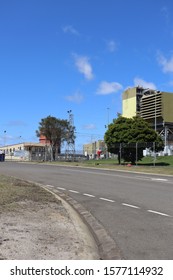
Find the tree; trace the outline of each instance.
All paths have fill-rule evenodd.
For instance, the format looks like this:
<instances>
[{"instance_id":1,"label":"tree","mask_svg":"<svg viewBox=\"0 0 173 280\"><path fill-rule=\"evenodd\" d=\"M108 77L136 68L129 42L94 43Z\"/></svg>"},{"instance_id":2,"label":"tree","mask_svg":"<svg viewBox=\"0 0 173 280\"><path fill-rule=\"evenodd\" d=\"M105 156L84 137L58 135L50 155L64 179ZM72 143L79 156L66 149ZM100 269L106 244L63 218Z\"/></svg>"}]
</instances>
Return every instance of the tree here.
<instances>
[{"instance_id":1,"label":"tree","mask_svg":"<svg viewBox=\"0 0 173 280\"><path fill-rule=\"evenodd\" d=\"M71 142L75 140L74 129L74 127L71 127L69 121L50 116L50 114L48 117L44 118L42 118L39 124L38 130L36 130L36 133L37 137L40 137L41 135L45 136L48 141L50 142L51 152L51 160L55 160L55 157L56 153L60 153L62 144L66 141L71 141Z\"/></svg>"},{"instance_id":2,"label":"tree","mask_svg":"<svg viewBox=\"0 0 173 280\"><path fill-rule=\"evenodd\" d=\"M122 157L125 161L130 162L134 164L136 160L141 160L143 156L144 145L145 143L145 148L149 148L152 150L158 151L163 150L164 146L163 142L161 138L156 131L152 129L146 121L142 118L137 116L132 118L126 118L119 115L117 119L114 119L112 123L108 126L108 129L105 134L104 138L108 148L108 151L115 154L118 154L119 164Z\"/></svg>"}]
</instances>

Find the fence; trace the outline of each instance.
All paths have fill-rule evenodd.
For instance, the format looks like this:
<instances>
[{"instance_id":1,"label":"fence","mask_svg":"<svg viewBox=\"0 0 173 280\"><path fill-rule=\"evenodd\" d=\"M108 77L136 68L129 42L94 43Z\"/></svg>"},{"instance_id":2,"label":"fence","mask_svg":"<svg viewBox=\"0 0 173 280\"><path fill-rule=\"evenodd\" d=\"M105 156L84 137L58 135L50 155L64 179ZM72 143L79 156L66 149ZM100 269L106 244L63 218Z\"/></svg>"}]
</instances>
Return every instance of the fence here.
<instances>
[{"instance_id":1,"label":"fence","mask_svg":"<svg viewBox=\"0 0 173 280\"><path fill-rule=\"evenodd\" d=\"M81 150L75 151L65 150L60 154L55 154L53 160L58 161L81 161L86 160L99 159L118 158L120 164L124 162L131 162L136 165L140 159L144 156L151 156L153 159L153 164L155 164L156 158L158 156L169 155L173 155L173 143L168 145L165 147L156 142L144 143L138 142L136 143L116 143L109 147L109 152L107 149L99 150L95 148L90 151ZM43 148L36 151L20 151L16 152L12 155L6 155L6 158L10 160L16 160L39 161L51 161L51 154L49 149Z\"/></svg>"},{"instance_id":2,"label":"fence","mask_svg":"<svg viewBox=\"0 0 173 280\"><path fill-rule=\"evenodd\" d=\"M99 158L108 158L112 157L117 156L118 160L120 164L123 162L132 162L133 164L137 164L140 159L144 156L151 156L153 159L153 163L154 165L157 157L157 156L172 155L173 155L173 143L168 143L170 144L164 147L162 143L158 142L136 142L134 143L116 143L109 146L109 152L106 150L100 154ZM98 158L98 154L96 149L90 154L88 155L90 159L94 158Z\"/></svg>"}]
</instances>

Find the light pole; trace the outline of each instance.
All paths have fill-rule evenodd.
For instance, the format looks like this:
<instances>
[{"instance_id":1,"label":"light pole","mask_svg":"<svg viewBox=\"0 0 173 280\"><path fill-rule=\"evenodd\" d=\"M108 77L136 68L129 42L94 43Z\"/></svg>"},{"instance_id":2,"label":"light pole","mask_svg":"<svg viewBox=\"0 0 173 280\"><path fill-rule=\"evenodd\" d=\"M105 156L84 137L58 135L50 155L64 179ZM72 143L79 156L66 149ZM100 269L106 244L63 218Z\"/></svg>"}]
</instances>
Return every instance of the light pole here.
<instances>
[{"instance_id":1,"label":"light pole","mask_svg":"<svg viewBox=\"0 0 173 280\"><path fill-rule=\"evenodd\" d=\"M4 130L4 147L6 144L6 130Z\"/></svg>"},{"instance_id":2,"label":"light pole","mask_svg":"<svg viewBox=\"0 0 173 280\"><path fill-rule=\"evenodd\" d=\"M157 92L155 90L155 132L157 132L157 110L156 97Z\"/></svg>"},{"instance_id":3,"label":"light pole","mask_svg":"<svg viewBox=\"0 0 173 280\"><path fill-rule=\"evenodd\" d=\"M110 108L108 106L107 111L107 124L109 127L109 112Z\"/></svg>"},{"instance_id":4,"label":"light pole","mask_svg":"<svg viewBox=\"0 0 173 280\"><path fill-rule=\"evenodd\" d=\"M155 132L157 132L157 108L156 99L157 95L156 97L157 91L155 91L155 115L154 122ZM156 157L156 144L154 141L154 165L155 167Z\"/></svg>"}]
</instances>

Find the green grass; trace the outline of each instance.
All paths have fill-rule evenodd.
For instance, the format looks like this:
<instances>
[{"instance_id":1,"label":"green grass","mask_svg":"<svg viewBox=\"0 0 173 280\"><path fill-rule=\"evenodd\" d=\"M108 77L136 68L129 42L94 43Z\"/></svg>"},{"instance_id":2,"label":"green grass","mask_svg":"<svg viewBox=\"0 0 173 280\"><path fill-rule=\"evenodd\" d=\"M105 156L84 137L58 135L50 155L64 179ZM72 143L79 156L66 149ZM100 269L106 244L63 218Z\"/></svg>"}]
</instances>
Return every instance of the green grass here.
<instances>
[{"instance_id":1,"label":"green grass","mask_svg":"<svg viewBox=\"0 0 173 280\"><path fill-rule=\"evenodd\" d=\"M70 166L92 167L100 169L103 168L107 168L112 170L116 170L131 171L138 172L151 173L167 175L173 175L173 156L161 156L156 158L155 165L153 157L145 157L135 165L133 166L128 166L127 163L123 163L123 160L121 165L119 165L117 159L110 159L90 160L85 160L81 162L53 162L53 164L65 165Z\"/></svg>"},{"instance_id":2,"label":"green grass","mask_svg":"<svg viewBox=\"0 0 173 280\"><path fill-rule=\"evenodd\" d=\"M156 166L172 166L173 168L173 156L159 156L157 157L155 162ZM153 159L152 157L144 157L141 162L138 163L141 165L153 165L154 160Z\"/></svg>"}]
</instances>

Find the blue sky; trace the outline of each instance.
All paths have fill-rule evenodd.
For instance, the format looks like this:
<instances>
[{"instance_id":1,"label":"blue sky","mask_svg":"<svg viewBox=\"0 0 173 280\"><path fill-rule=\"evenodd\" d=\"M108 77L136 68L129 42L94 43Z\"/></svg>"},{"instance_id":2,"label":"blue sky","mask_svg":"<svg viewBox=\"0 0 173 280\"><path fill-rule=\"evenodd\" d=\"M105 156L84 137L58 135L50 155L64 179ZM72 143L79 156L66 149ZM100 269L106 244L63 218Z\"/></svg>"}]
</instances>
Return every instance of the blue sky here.
<instances>
[{"instance_id":1,"label":"blue sky","mask_svg":"<svg viewBox=\"0 0 173 280\"><path fill-rule=\"evenodd\" d=\"M122 92L128 87L139 85L173 93L173 0L63 0L0 0L0 7L0 145L22 142L38 141L35 132L41 119L50 115L63 119L68 119L68 110L72 110L77 134L76 145L76 150L82 149L82 144L103 138L105 131L105 125L117 116L117 112L122 112Z\"/></svg>"}]
</instances>

